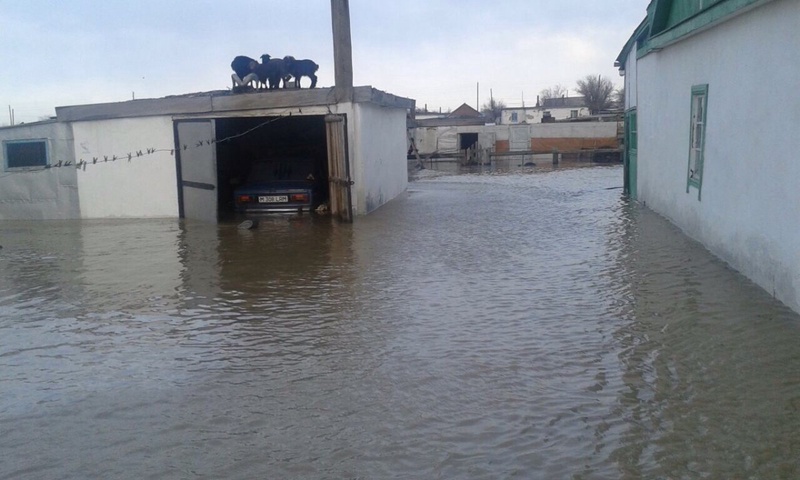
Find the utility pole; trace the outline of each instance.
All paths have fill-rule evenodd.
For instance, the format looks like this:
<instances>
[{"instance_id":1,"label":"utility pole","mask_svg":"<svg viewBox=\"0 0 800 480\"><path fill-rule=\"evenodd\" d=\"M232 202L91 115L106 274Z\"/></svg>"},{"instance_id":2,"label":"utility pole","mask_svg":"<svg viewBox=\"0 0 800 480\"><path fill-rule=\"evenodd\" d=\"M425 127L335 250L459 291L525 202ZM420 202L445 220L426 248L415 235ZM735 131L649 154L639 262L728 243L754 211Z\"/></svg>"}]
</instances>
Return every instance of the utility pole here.
<instances>
[{"instance_id":1,"label":"utility pole","mask_svg":"<svg viewBox=\"0 0 800 480\"><path fill-rule=\"evenodd\" d=\"M334 95L337 102L353 102L353 72L349 4L349 0L331 0L331 11L334 54L335 84Z\"/></svg>"}]
</instances>

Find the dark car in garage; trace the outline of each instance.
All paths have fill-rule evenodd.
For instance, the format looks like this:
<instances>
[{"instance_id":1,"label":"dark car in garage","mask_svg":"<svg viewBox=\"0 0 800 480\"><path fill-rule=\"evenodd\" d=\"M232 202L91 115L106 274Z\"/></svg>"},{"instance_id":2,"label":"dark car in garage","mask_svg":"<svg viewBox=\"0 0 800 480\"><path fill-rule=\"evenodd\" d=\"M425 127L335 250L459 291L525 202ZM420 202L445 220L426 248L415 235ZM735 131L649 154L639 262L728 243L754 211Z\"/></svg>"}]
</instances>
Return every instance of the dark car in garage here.
<instances>
[{"instance_id":1,"label":"dark car in garage","mask_svg":"<svg viewBox=\"0 0 800 480\"><path fill-rule=\"evenodd\" d=\"M253 162L246 180L240 185L234 189L234 207L237 212L251 213L294 212L311 211L323 201L322 194L322 179L312 159L306 158L279 158L259 160Z\"/></svg>"}]
</instances>

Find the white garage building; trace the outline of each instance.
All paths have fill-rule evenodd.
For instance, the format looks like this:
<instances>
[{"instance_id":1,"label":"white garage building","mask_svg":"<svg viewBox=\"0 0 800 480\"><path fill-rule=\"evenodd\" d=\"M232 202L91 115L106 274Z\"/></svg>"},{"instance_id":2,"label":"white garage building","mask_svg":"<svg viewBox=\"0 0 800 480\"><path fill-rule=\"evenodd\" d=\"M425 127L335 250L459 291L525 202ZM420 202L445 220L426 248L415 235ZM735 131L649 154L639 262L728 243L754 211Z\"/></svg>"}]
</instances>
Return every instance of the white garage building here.
<instances>
[{"instance_id":1,"label":"white garage building","mask_svg":"<svg viewBox=\"0 0 800 480\"><path fill-rule=\"evenodd\" d=\"M215 221L230 209L233 184L256 158L275 155L313 157L328 178L328 195L332 212L344 220L370 212L404 191L407 186L406 121L408 112L414 110L414 101L367 87L353 87L351 101L336 101L335 88L284 90L235 94L225 91L114 103L57 107L55 120L0 129L3 171L0 175L0 219L115 218L177 217Z\"/></svg>"}]
</instances>

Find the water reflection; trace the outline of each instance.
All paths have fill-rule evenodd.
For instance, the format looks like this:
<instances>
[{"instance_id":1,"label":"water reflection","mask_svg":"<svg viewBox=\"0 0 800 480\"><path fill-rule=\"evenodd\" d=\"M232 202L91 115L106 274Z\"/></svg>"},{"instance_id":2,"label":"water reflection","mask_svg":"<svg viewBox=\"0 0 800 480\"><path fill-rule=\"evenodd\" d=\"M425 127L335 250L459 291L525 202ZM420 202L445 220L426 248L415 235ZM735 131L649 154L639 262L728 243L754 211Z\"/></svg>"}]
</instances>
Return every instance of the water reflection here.
<instances>
[{"instance_id":1,"label":"water reflection","mask_svg":"<svg viewBox=\"0 0 800 480\"><path fill-rule=\"evenodd\" d=\"M610 168L446 176L411 183L408 194L349 226L312 216L264 218L254 230L240 230L235 222L216 225L168 220L81 222L5 222L0 225L0 422L1 478L184 478L203 475L215 478L699 478L792 478L797 476L800 439L800 337L798 317L657 216L620 197L621 169Z\"/></svg>"},{"instance_id":2,"label":"water reflection","mask_svg":"<svg viewBox=\"0 0 800 480\"><path fill-rule=\"evenodd\" d=\"M619 409L614 415L626 419L625 444L612 454L629 477L793 478L798 475L797 448L800 438L796 428L800 393L800 352L797 347L798 329L797 316L770 298L765 292L729 269L698 244L682 236L674 227L648 212L635 208L626 209L626 235L615 240L626 239L621 267L629 285L630 300L622 312L631 322L615 333L623 349L619 356L624 370Z\"/></svg>"}]
</instances>

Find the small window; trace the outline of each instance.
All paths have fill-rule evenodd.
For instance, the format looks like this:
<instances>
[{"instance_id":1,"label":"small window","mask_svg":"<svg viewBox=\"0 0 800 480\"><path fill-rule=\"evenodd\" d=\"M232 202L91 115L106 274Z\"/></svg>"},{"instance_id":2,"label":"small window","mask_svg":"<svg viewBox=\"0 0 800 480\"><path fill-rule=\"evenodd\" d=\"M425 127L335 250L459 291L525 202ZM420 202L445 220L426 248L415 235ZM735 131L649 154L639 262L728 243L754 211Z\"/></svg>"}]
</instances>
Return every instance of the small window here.
<instances>
[{"instance_id":1,"label":"small window","mask_svg":"<svg viewBox=\"0 0 800 480\"><path fill-rule=\"evenodd\" d=\"M518 113L516 112L512 112L511 115L511 121L514 122L518 122Z\"/></svg>"},{"instance_id":2,"label":"small window","mask_svg":"<svg viewBox=\"0 0 800 480\"><path fill-rule=\"evenodd\" d=\"M12 141L3 142L5 157L6 161L5 163L6 169L45 167L48 163L48 154L47 141L44 139L36 140Z\"/></svg>"},{"instance_id":3,"label":"small window","mask_svg":"<svg viewBox=\"0 0 800 480\"><path fill-rule=\"evenodd\" d=\"M690 146L689 153L687 179L687 194L691 186L698 188L698 201L700 198L703 172L704 154L704 144L706 125L706 113L708 85L697 85L692 87L690 128L689 143Z\"/></svg>"},{"instance_id":4,"label":"small window","mask_svg":"<svg viewBox=\"0 0 800 480\"><path fill-rule=\"evenodd\" d=\"M578 110L571 110L570 113L570 118L577 118L578 116Z\"/></svg>"}]
</instances>

